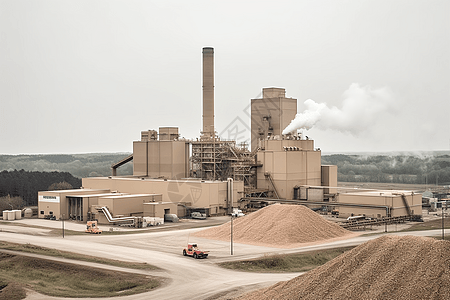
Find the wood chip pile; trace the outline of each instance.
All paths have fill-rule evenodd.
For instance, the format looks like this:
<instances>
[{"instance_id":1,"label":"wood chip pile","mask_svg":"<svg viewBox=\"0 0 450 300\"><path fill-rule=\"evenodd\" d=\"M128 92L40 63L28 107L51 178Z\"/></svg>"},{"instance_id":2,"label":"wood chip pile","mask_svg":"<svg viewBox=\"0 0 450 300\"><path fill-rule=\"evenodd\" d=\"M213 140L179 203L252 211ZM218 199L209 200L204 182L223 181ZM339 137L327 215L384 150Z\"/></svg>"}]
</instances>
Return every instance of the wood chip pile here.
<instances>
[{"instance_id":1,"label":"wood chip pile","mask_svg":"<svg viewBox=\"0 0 450 300\"><path fill-rule=\"evenodd\" d=\"M293 248L305 243L312 243L336 238L349 237L356 235L342 228L338 225L328 221L305 206L299 205L289 205L273 204L243 217L233 220L233 241L239 243L282 248ZM231 229L230 222L222 225L197 232L193 236L211 239L229 241Z\"/></svg>"},{"instance_id":2,"label":"wood chip pile","mask_svg":"<svg viewBox=\"0 0 450 300\"><path fill-rule=\"evenodd\" d=\"M394 236L385 236L365 243L345 253L322 266L289 281L279 283L271 287L248 294L238 298L242 300L287 299L303 299L307 300L326 299L344 300L351 299L406 299L410 300L433 299L450 299L450 242L430 238L409 236L400 237Z\"/></svg>"}]
</instances>

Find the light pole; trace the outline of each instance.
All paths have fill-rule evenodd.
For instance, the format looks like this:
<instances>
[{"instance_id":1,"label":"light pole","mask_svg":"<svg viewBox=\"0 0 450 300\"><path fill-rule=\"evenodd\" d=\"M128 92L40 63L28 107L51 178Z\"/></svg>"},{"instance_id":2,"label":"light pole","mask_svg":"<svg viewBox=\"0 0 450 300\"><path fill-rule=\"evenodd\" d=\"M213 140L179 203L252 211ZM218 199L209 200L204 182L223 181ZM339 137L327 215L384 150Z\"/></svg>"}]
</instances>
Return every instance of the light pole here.
<instances>
[{"instance_id":1,"label":"light pole","mask_svg":"<svg viewBox=\"0 0 450 300\"><path fill-rule=\"evenodd\" d=\"M212 126L213 134L213 174L214 182L216 179L216 166L215 159L216 155L215 150L215 132L214 125L210 125Z\"/></svg>"},{"instance_id":2,"label":"light pole","mask_svg":"<svg viewBox=\"0 0 450 300\"><path fill-rule=\"evenodd\" d=\"M64 214L62 214L62 235L64 239Z\"/></svg>"},{"instance_id":3,"label":"light pole","mask_svg":"<svg viewBox=\"0 0 450 300\"><path fill-rule=\"evenodd\" d=\"M231 214L231 255L233 255L233 214Z\"/></svg>"},{"instance_id":4,"label":"light pole","mask_svg":"<svg viewBox=\"0 0 450 300\"><path fill-rule=\"evenodd\" d=\"M444 223L444 204L442 201L442 207L441 205L442 211L442 216L441 214L442 218L442 240L446 239L445 238L445 234L444 225L445 221ZM447 207L447 203L446 201L446 205Z\"/></svg>"}]
</instances>

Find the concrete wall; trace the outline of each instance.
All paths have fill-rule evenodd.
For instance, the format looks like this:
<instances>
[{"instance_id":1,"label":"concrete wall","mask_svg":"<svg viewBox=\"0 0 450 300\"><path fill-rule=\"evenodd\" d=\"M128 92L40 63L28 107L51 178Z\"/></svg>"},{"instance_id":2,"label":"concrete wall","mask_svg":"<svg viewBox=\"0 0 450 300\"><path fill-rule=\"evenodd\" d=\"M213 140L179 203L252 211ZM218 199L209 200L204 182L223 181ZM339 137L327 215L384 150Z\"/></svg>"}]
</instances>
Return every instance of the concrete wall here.
<instances>
[{"instance_id":1,"label":"concrete wall","mask_svg":"<svg viewBox=\"0 0 450 300\"><path fill-rule=\"evenodd\" d=\"M295 186L300 185L321 186L321 152L308 149L313 149L313 141L309 140L265 140L265 150L258 151L257 156L257 162L263 165L257 169L257 189L272 189L269 179L265 174L270 174L272 178L277 191L280 198L293 199L293 190ZM302 150L304 145L308 150L287 151L282 147L296 147Z\"/></svg>"},{"instance_id":2,"label":"concrete wall","mask_svg":"<svg viewBox=\"0 0 450 300\"><path fill-rule=\"evenodd\" d=\"M133 176L139 176L155 178L163 177L169 179L179 179L189 177L189 144L183 141L174 141L166 140L164 141L150 140L148 141L137 141L133 142Z\"/></svg>"},{"instance_id":3,"label":"concrete wall","mask_svg":"<svg viewBox=\"0 0 450 300\"><path fill-rule=\"evenodd\" d=\"M148 141L134 141L133 144L133 175L136 176L147 176L148 160L148 153L147 155L148 149Z\"/></svg>"},{"instance_id":4,"label":"concrete wall","mask_svg":"<svg viewBox=\"0 0 450 300\"><path fill-rule=\"evenodd\" d=\"M321 185L324 186L337 187L337 166L335 165L322 165L321 168ZM335 188L328 188L324 189L324 194L335 194L337 193L337 189Z\"/></svg>"},{"instance_id":5,"label":"concrete wall","mask_svg":"<svg viewBox=\"0 0 450 300\"><path fill-rule=\"evenodd\" d=\"M164 218L165 210L167 209L169 210L169 214L178 214L178 208L176 203L164 202L157 202L153 203L144 203L143 205L144 211L143 216L146 217L157 217Z\"/></svg>"}]
</instances>

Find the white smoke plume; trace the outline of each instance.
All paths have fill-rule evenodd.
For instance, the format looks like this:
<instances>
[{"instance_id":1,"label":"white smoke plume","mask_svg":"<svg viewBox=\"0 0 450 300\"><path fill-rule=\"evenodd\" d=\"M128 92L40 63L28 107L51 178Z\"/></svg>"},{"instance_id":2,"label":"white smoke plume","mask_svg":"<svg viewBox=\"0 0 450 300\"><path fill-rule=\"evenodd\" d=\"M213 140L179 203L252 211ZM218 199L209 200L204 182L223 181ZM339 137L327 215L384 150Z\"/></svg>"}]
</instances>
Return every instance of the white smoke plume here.
<instances>
[{"instance_id":1,"label":"white smoke plume","mask_svg":"<svg viewBox=\"0 0 450 300\"><path fill-rule=\"evenodd\" d=\"M294 120L283 130L282 134L288 134L298 129L309 129L314 126L320 129L332 129L343 132L347 132L356 135L364 131L375 123L379 119L383 119L383 115L395 111L395 106L394 97L387 87L377 89L373 89L369 86L362 87L356 83L352 83L349 88L343 95L344 98L341 109L334 106L328 107L326 103L318 103L310 99L305 101L306 110L297 114Z\"/></svg>"}]
</instances>

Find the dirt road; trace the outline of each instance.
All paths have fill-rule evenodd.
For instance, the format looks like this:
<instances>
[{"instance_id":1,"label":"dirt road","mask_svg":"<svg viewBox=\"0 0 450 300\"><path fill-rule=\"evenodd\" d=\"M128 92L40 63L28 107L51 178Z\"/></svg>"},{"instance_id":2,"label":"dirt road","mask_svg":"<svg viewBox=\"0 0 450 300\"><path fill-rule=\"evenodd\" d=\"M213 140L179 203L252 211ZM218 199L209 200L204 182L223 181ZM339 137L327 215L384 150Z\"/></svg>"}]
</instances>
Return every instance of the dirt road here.
<instances>
[{"instance_id":1,"label":"dirt road","mask_svg":"<svg viewBox=\"0 0 450 300\"><path fill-rule=\"evenodd\" d=\"M128 300L135 299L205 299L226 291L239 289L246 286L256 288L270 285L283 280L288 280L298 275L298 273L284 274L253 274L231 271L217 267L208 260L197 260L181 255L182 248L175 254L147 249L142 249L142 243L138 244L139 248L133 247L133 242L125 241L128 246L116 245L114 241L110 243L108 237L88 236L69 236L65 238L56 237L34 236L4 232L0 232L0 240L19 243L29 243L45 247L95 256L104 257L126 261L148 262L165 270L154 275L170 278L169 284L154 291L148 293L123 297ZM31 300L46 299L57 299L35 293L31 293L27 298ZM135 233L134 238L138 240L145 238ZM131 236L113 236L127 239ZM153 245L149 248L157 248L159 245Z\"/></svg>"},{"instance_id":2,"label":"dirt road","mask_svg":"<svg viewBox=\"0 0 450 300\"><path fill-rule=\"evenodd\" d=\"M351 239L287 250L265 247L237 244L233 245L234 255L230 256L230 244L226 242L208 240L197 238L194 241L191 237L191 233L202 229L191 229L156 232L149 232L137 234L100 236L96 235L76 235L61 237L23 234L23 228L14 233L12 228L7 232L0 232L0 240L18 243L28 243L40 246L89 255L127 261L145 262L164 269L164 271L158 271L158 276L168 277L168 284L156 290L144 294L122 297L120 299L132 300L147 299L220 299L220 295L235 295L246 291L263 287L298 276L301 273L270 274L250 273L227 270L216 266L217 261L236 260L260 256L266 253L289 253L322 249L360 244L368 240L378 237L378 235L362 236ZM188 241L198 243L201 248L211 251L210 258L202 260L196 260L190 257L182 257L182 250ZM428 231L395 233L391 234L406 234L428 236L441 234L439 230ZM46 299L57 299L31 292L27 299L31 300Z\"/></svg>"}]
</instances>

